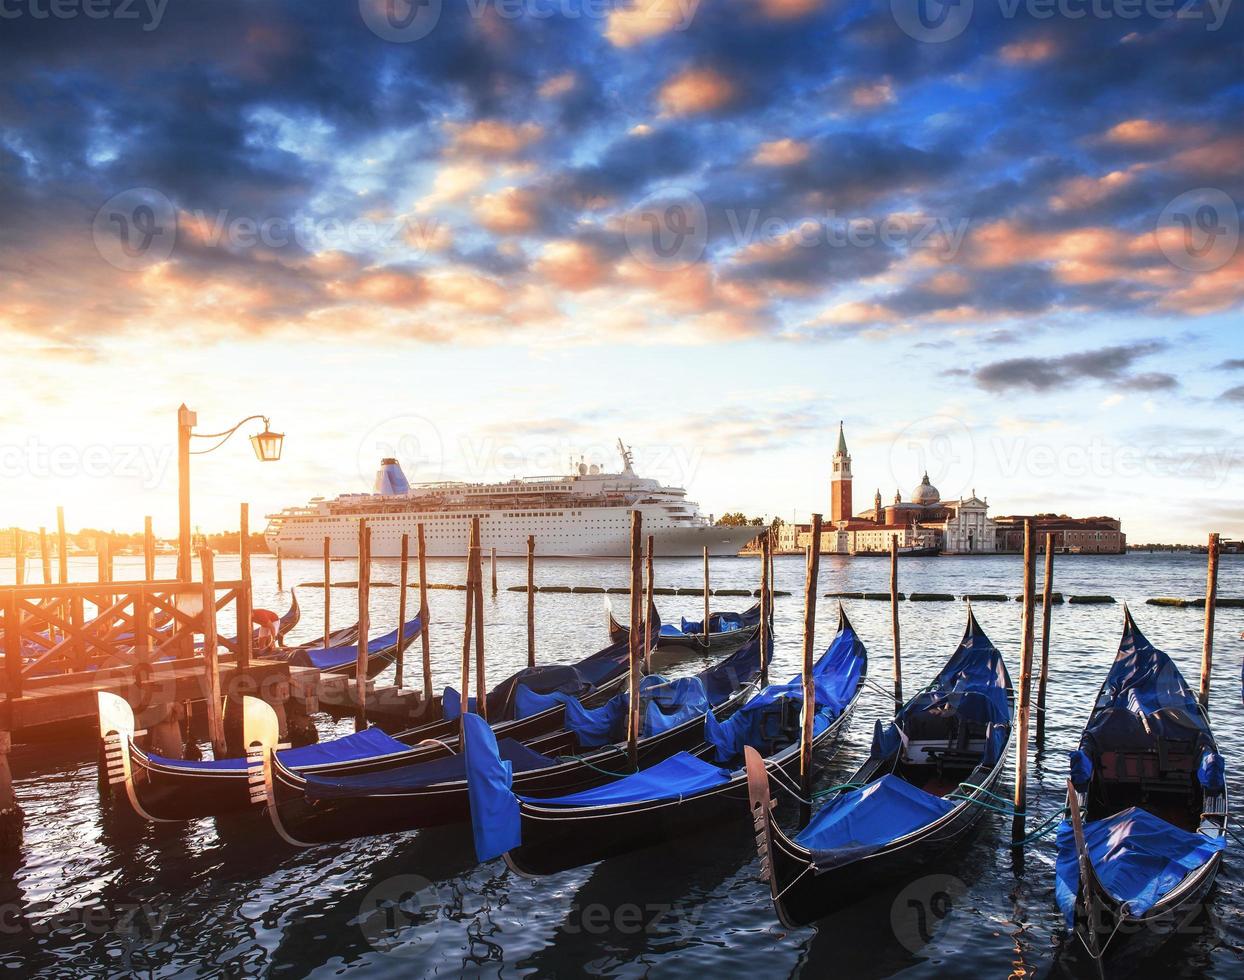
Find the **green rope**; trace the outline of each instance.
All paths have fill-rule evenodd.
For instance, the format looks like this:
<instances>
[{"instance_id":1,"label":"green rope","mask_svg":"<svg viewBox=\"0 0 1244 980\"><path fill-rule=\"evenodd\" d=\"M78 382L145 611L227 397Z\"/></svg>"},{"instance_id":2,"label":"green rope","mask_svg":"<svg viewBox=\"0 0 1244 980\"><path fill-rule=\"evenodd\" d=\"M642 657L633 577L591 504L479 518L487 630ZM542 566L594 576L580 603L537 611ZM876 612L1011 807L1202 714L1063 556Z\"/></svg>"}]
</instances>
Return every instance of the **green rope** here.
<instances>
[{"instance_id":1,"label":"green rope","mask_svg":"<svg viewBox=\"0 0 1244 980\"><path fill-rule=\"evenodd\" d=\"M813 800L820 799L831 794L845 790L861 788L868 784L849 782L830 787L813 793Z\"/></svg>"},{"instance_id":2,"label":"green rope","mask_svg":"<svg viewBox=\"0 0 1244 980\"><path fill-rule=\"evenodd\" d=\"M1006 798L977 785L963 782L958 785L979 792L1010 806L1010 801Z\"/></svg>"},{"instance_id":3,"label":"green rope","mask_svg":"<svg viewBox=\"0 0 1244 980\"><path fill-rule=\"evenodd\" d=\"M985 808L994 812L1009 816L1015 816L1015 811L1011 808L998 806L988 801L980 799L961 793L955 792L948 794L946 798L958 800L974 804Z\"/></svg>"},{"instance_id":4,"label":"green rope","mask_svg":"<svg viewBox=\"0 0 1244 980\"><path fill-rule=\"evenodd\" d=\"M560 762L573 761L579 762L591 769L600 773L618 778L622 778L634 774L630 772L615 772L604 769L588 761L586 757L574 755L560 755L558 758Z\"/></svg>"},{"instance_id":5,"label":"green rope","mask_svg":"<svg viewBox=\"0 0 1244 980\"><path fill-rule=\"evenodd\" d=\"M1056 828L1058 824L1068 813L1066 807L1054 813L1035 830L1013 846L1023 847L1043 837Z\"/></svg>"}]
</instances>

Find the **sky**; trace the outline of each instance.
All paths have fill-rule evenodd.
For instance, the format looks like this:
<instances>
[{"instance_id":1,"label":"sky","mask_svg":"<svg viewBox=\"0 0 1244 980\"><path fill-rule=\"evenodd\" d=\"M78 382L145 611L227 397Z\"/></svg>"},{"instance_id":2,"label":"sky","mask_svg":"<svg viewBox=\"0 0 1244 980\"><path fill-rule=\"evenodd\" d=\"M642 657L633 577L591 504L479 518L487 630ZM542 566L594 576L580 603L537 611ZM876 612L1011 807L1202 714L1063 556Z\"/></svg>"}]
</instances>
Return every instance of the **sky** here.
<instances>
[{"instance_id":1,"label":"sky","mask_svg":"<svg viewBox=\"0 0 1244 980\"><path fill-rule=\"evenodd\" d=\"M619 437L634 448L638 472L686 487L706 512L804 518L827 507L831 458L841 419L853 456L856 509L912 491L926 468L945 499L978 492L998 515L1041 511L1120 516L1131 541L1202 541L1210 530L1244 537L1244 252L1238 245L1244 173L1244 15L1228 0L1177 5L1159 0L883 0L362 0L312 4L261 0L3 0L0 4L0 437L0 525L50 526L63 503L69 525L137 529L149 513L163 535L176 532L176 406L185 401L210 433L258 412L287 437L281 462L261 465L245 443L256 422L192 465L194 522L209 531L234 526L240 500L257 516L319 495L368 490L380 456L398 455L412 480L495 478L565 472L581 458L614 467Z\"/></svg>"}]
</instances>

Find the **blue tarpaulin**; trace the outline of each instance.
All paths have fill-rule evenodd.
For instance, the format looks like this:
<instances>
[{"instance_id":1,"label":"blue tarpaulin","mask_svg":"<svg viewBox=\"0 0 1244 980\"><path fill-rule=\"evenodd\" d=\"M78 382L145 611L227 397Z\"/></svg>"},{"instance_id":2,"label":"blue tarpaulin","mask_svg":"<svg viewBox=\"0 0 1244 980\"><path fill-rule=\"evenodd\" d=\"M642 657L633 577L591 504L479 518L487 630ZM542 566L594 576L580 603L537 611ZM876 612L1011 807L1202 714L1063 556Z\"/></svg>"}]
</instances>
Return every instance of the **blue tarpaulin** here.
<instances>
[{"instance_id":1,"label":"blue tarpaulin","mask_svg":"<svg viewBox=\"0 0 1244 980\"><path fill-rule=\"evenodd\" d=\"M802 678L797 676L785 684L771 685L751 699L723 723L710 716L706 719L706 738L714 747L715 760L723 764L738 762L746 745L761 751L782 736L779 730L784 704L803 704ZM844 709L854 696L866 667L867 659L864 647L849 624L845 624L826 651L813 666L813 680L816 711L814 734L824 730Z\"/></svg>"},{"instance_id":2,"label":"blue tarpaulin","mask_svg":"<svg viewBox=\"0 0 1244 980\"><path fill-rule=\"evenodd\" d=\"M689 678L668 680L658 675L650 675L640 679L641 738L667 731L697 717L704 716L757 676L760 670L759 638L755 638L723 661ZM616 742L626 737L626 722L630 693L624 691L597 708L586 708L573 697L561 691L546 694L530 691L520 684L515 697L517 717L524 718L560 704L565 705L566 716L565 727L575 733L582 747L597 747Z\"/></svg>"},{"instance_id":3,"label":"blue tarpaulin","mask_svg":"<svg viewBox=\"0 0 1244 980\"><path fill-rule=\"evenodd\" d=\"M467 774L467 754L461 753L432 760L379 771L346 775L306 776L306 795L308 799L327 799L352 798L390 793L402 793L441 783L463 781ZM512 739L504 738L498 741L493 737L500 758L517 773L555 766L557 761L534 751ZM468 712L466 719L478 717Z\"/></svg>"},{"instance_id":4,"label":"blue tarpaulin","mask_svg":"<svg viewBox=\"0 0 1244 980\"><path fill-rule=\"evenodd\" d=\"M499 758L497 741L488 723L477 715L467 713L463 720L463 734L473 835L477 859L482 862L498 857L522 841L518 802L511 790L513 769L512 762Z\"/></svg>"},{"instance_id":5,"label":"blue tarpaulin","mask_svg":"<svg viewBox=\"0 0 1244 980\"><path fill-rule=\"evenodd\" d=\"M1086 847L1094 872L1107 891L1118 901L1128 903L1128 912L1133 915L1144 915L1190 874L1213 858L1225 845L1223 838L1213 839L1183 830L1140 808L1132 807L1107 818L1090 822L1084 828ZM1079 890L1079 869L1073 828L1070 821L1062 821L1058 831L1058 853L1056 869L1056 897L1069 929L1074 925L1076 896Z\"/></svg>"},{"instance_id":6,"label":"blue tarpaulin","mask_svg":"<svg viewBox=\"0 0 1244 980\"><path fill-rule=\"evenodd\" d=\"M1217 752L1206 750L1202 756L1197 771L1198 781L1207 792L1216 794L1225 791L1225 766L1222 758Z\"/></svg>"},{"instance_id":7,"label":"blue tarpaulin","mask_svg":"<svg viewBox=\"0 0 1244 980\"><path fill-rule=\"evenodd\" d=\"M817 853L816 866L824 868L835 867L868 855L940 818L953 809L957 803L928 793L893 775L887 774L863 788L838 795L821 808L796 838L797 843Z\"/></svg>"},{"instance_id":8,"label":"blue tarpaulin","mask_svg":"<svg viewBox=\"0 0 1244 980\"><path fill-rule=\"evenodd\" d=\"M378 728L372 727L357 733L313 745L283 750L278 753L279 760L289 768L294 769L334 762L343 762L407 751L412 747L393 738ZM246 758L234 758L211 761L198 761L171 759L152 754L148 757L162 765L185 768L223 770L244 770L248 767Z\"/></svg>"},{"instance_id":9,"label":"blue tarpaulin","mask_svg":"<svg viewBox=\"0 0 1244 980\"><path fill-rule=\"evenodd\" d=\"M1069 753L1069 761L1070 777L1075 789L1082 792L1087 791L1091 782L1093 771L1093 764L1091 758L1080 749Z\"/></svg>"},{"instance_id":10,"label":"blue tarpaulin","mask_svg":"<svg viewBox=\"0 0 1244 980\"><path fill-rule=\"evenodd\" d=\"M323 670L338 668L357 662L357 644L325 648L309 648L295 652L290 659L291 665L310 666ZM367 652L369 656L381 653L397 645L398 631L394 630L367 642ZM420 618L417 616L407 623L404 630L404 640L408 642L419 635L421 628Z\"/></svg>"},{"instance_id":11,"label":"blue tarpaulin","mask_svg":"<svg viewBox=\"0 0 1244 980\"><path fill-rule=\"evenodd\" d=\"M686 752L680 752L647 769L594 788L571 794L550 798L519 797L528 802L539 805L576 807L601 806L646 801L677 799L729 782L730 774L727 770L709 764Z\"/></svg>"}]
</instances>

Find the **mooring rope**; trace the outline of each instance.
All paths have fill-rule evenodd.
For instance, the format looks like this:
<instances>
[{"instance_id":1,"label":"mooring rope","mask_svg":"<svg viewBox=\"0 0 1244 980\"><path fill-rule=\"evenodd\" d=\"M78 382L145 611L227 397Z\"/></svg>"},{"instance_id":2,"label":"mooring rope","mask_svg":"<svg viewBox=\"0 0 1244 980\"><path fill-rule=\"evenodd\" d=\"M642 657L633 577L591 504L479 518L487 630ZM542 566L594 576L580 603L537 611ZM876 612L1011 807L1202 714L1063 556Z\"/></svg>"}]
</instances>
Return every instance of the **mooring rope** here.
<instances>
[{"instance_id":1,"label":"mooring rope","mask_svg":"<svg viewBox=\"0 0 1244 980\"><path fill-rule=\"evenodd\" d=\"M579 762L591 769L606 775L622 778L634 774L634 772L615 772L604 769L592 763L585 756L571 755L559 755L558 758L560 762L574 761Z\"/></svg>"}]
</instances>

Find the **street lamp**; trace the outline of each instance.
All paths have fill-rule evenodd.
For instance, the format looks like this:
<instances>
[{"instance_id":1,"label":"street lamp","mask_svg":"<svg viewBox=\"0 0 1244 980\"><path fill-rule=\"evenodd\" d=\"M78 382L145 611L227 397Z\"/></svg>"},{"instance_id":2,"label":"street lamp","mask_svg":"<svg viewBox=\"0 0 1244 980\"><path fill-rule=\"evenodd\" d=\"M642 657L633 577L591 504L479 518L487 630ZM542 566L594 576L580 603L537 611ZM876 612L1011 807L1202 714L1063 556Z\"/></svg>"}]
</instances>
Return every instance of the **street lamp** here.
<instances>
[{"instance_id":1,"label":"street lamp","mask_svg":"<svg viewBox=\"0 0 1244 980\"><path fill-rule=\"evenodd\" d=\"M192 580L191 562L189 456L207 454L220 448L243 424L262 418L265 430L250 437L257 459L263 462L272 462L280 459L285 434L271 431L269 418L261 415L253 415L243 419L231 428L222 432L204 434L192 432L197 422L197 414L182 404L178 410L179 518L178 579L183 582ZM203 450L191 451L191 438L218 439L215 444Z\"/></svg>"}]
</instances>

